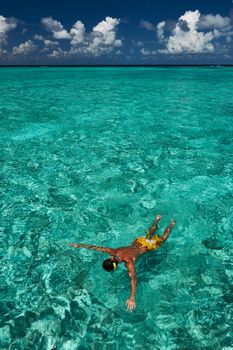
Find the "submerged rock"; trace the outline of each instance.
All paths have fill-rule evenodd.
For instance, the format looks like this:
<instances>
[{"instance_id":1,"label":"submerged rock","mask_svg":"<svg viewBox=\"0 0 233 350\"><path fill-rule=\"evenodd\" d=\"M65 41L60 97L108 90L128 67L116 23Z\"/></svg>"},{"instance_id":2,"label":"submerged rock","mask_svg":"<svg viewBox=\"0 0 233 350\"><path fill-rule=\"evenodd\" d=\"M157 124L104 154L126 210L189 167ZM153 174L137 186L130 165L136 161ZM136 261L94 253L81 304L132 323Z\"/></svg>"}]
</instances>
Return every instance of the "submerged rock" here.
<instances>
[{"instance_id":1,"label":"submerged rock","mask_svg":"<svg viewBox=\"0 0 233 350\"><path fill-rule=\"evenodd\" d=\"M222 250L223 248L223 247L218 241L218 240L210 238L208 239L202 241L202 242L207 249L216 250Z\"/></svg>"}]
</instances>

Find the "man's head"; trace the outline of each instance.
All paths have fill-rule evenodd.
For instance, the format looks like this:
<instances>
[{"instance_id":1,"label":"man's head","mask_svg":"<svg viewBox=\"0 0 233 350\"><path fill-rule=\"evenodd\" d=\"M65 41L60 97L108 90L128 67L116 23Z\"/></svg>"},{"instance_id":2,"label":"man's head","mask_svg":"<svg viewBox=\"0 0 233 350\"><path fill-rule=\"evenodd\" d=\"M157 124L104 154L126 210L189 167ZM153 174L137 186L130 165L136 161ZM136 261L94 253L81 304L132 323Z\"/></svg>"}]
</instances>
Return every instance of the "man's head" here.
<instances>
[{"instance_id":1,"label":"man's head","mask_svg":"<svg viewBox=\"0 0 233 350\"><path fill-rule=\"evenodd\" d=\"M102 265L102 266L105 270L109 272L113 271L117 268L118 262L117 260L113 258L111 258L104 260L103 264Z\"/></svg>"}]
</instances>

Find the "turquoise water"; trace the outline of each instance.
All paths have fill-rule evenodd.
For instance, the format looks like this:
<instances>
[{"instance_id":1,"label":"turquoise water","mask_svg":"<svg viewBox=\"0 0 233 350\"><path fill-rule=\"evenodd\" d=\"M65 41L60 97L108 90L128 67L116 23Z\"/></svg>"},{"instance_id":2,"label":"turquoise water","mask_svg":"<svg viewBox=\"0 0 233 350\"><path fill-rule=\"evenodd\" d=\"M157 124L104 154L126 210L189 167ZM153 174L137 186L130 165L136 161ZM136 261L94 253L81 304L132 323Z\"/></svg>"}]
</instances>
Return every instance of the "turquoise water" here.
<instances>
[{"instance_id":1,"label":"turquoise water","mask_svg":"<svg viewBox=\"0 0 233 350\"><path fill-rule=\"evenodd\" d=\"M0 296L0 349L90 350L121 349L212 349L233 349L232 329L233 325L233 272L232 268L233 182L233 68L136 68L0 68L0 195L1 273ZM178 222L165 245L159 250L140 257L136 265L138 282L135 312L128 313L124 304L129 295L129 282L126 269L122 266L112 274L106 273L101 266L106 255L99 252L69 248L69 243L76 242L115 247L127 245L148 228L157 213L161 213L160 234L173 217Z\"/></svg>"}]
</instances>

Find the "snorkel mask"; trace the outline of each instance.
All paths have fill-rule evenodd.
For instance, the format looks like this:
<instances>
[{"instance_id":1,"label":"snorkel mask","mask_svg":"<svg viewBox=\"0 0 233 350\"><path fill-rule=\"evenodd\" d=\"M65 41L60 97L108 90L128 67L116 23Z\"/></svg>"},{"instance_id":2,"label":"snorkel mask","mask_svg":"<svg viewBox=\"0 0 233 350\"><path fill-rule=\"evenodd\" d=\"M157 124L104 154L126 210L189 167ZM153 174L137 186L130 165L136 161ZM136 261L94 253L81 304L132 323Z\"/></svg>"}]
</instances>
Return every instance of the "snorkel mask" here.
<instances>
[{"instance_id":1,"label":"snorkel mask","mask_svg":"<svg viewBox=\"0 0 233 350\"><path fill-rule=\"evenodd\" d=\"M117 268L118 263L116 259L114 258L110 258L105 260L104 261L102 265L102 266L106 271L110 272L116 270Z\"/></svg>"}]
</instances>

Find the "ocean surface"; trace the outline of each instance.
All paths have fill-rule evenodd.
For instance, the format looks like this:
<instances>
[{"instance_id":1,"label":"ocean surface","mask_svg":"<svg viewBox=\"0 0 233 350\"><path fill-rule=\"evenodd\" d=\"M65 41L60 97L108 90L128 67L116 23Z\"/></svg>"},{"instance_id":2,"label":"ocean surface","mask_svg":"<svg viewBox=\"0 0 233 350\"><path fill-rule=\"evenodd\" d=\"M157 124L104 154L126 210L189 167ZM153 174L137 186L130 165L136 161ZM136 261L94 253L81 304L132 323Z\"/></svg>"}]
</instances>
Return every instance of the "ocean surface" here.
<instances>
[{"instance_id":1,"label":"ocean surface","mask_svg":"<svg viewBox=\"0 0 233 350\"><path fill-rule=\"evenodd\" d=\"M0 68L0 252L0 349L19 350L142 350L203 350L233 350L233 234L233 68L221 67L198 67L66 68ZM177 222L167 242L160 249L139 258L136 265L138 283L136 299L137 309L129 313L124 304L130 293L130 284L126 268L122 265L113 274L102 270L102 262L108 255L99 252L68 247L70 243L86 243L114 247L128 245L149 227L158 213L162 215L159 230L160 235L173 217Z\"/></svg>"}]
</instances>

